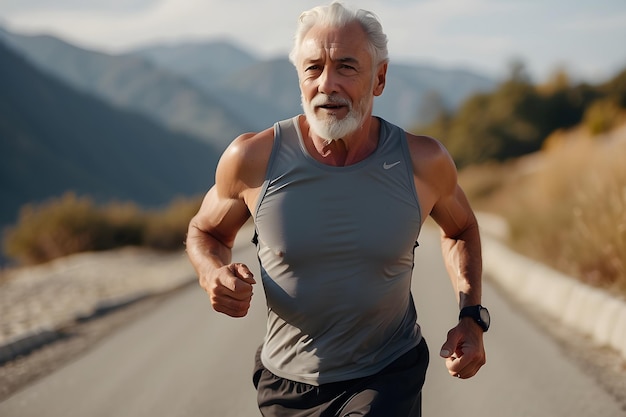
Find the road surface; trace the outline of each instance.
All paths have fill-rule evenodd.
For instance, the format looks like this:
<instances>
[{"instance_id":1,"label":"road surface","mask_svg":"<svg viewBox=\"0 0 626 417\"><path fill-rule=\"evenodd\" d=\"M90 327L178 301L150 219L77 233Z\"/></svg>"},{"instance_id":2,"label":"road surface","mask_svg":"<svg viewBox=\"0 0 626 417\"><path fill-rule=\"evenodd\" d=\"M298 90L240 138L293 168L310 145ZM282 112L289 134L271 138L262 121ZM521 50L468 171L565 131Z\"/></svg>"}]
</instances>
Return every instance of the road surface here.
<instances>
[{"instance_id":1,"label":"road surface","mask_svg":"<svg viewBox=\"0 0 626 417\"><path fill-rule=\"evenodd\" d=\"M160 307L118 331L86 354L0 403L0 417L200 417L252 417L260 415L255 407L255 393L250 379L253 355L264 334L264 300L261 288L257 286L250 314L244 319L232 319L212 311L208 299L199 287L192 286L167 299ZM431 350L431 362L424 391L424 416L536 417L619 417L626 416L620 405L565 356L557 344L512 307L486 282L484 290L484 302L492 313L492 329L486 334L487 364L476 377L467 381L451 378L437 354L447 331L456 321L455 299L441 260L436 230L425 228L417 250L413 290L423 331ZM250 236L244 234L234 256L235 260L248 263L259 276L253 246L247 243Z\"/></svg>"}]
</instances>

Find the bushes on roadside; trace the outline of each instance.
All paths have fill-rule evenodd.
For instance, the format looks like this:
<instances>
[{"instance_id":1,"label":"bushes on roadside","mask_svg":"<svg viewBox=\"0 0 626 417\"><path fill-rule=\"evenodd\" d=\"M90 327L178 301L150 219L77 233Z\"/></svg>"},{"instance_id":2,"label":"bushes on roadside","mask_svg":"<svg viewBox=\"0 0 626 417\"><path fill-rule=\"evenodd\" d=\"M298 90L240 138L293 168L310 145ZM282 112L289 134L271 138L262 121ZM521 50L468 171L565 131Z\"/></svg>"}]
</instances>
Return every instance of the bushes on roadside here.
<instances>
[{"instance_id":1,"label":"bushes on roadside","mask_svg":"<svg viewBox=\"0 0 626 417\"><path fill-rule=\"evenodd\" d=\"M22 264L35 264L78 252L106 250L124 246L144 246L161 250L174 250L183 248L188 222L199 207L200 199L179 199L163 210L146 211L131 203L110 203L99 207L89 197L79 197L72 193L68 193L38 205L32 204L24 206L20 212L18 222L6 232L4 239L4 254Z\"/></svg>"},{"instance_id":2,"label":"bushes on roadside","mask_svg":"<svg viewBox=\"0 0 626 417\"><path fill-rule=\"evenodd\" d=\"M626 138L616 130L601 136L593 136L585 125L575 130L559 132L556 139L551 137L549 147L540 153L506 164L476 167L462 173L463 181L470 183L465 188L475 207L501 215L507 220L511 231L510 242L513 248L528 256L589 284L626 296L626 165L623 160L626 153Z\"/></svg>"},{"instance_id":3,"label":"bushes on roadside","mask_svg":"<svg viewBox=\"0 0 626 417\"><path fill-rule=\"evenodd\" d=\"M623 157L626 153L626 141L622 139L607 142L582 138L566 142L561 146L545 153L541 169L529 174L517 190L517 194L506 214L511 223L516 248L552 266L589 284L614 290L620 293L626 293L626 168Z\"/></svg>"},{"instance_id":4,"label":"bushes on roadside","mask_svg":"<svg viewBox=\"0 0 626 417\"><path fill-rule=\"evenodd\" d=\"M143 245L154 249L171 250L180 249L182 244L185 240L189 222L198 210L201 202L200 200L189 200L180 198L173 201L169 206L162 210L149 213L146 217L145 227L143 231Z\"/></svg>"},{"instance_id":5,"label":"bushes on roadside","mask_svg":"<svg viewBox=\"0 0 626 417\"><path fill-rule=\"evenodd\" d=\"M618 126L626 119L626 111L614 99L601 99L593 102L585 112L583 122L589 131L594 135L605 133Z\"/></svg>"}]
</instances>

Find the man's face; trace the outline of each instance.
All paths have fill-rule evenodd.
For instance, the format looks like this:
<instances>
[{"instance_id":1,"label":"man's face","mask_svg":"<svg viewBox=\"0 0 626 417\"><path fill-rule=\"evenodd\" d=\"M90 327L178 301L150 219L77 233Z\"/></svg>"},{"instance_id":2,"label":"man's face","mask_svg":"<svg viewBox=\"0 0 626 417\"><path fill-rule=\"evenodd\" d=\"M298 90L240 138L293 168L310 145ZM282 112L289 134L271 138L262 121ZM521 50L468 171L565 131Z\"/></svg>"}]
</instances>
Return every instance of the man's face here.
<instances>
[{"instance_id":1,"label":"man's face","mask_svg":"<svg viewBox=\"0 0 626 417\"><path fill-rule=\"evenodd\" d=\"M376 73L364 31L357 22L342 28L332 28L320 26L314 26L303 39L297 59L297 67L302 97L302 105L309 124L314 133L327 140L339 139L356 131L365 119L371 115L374 96L382 94L386 65L379 65Z\"/></svg>"}]
</instances>

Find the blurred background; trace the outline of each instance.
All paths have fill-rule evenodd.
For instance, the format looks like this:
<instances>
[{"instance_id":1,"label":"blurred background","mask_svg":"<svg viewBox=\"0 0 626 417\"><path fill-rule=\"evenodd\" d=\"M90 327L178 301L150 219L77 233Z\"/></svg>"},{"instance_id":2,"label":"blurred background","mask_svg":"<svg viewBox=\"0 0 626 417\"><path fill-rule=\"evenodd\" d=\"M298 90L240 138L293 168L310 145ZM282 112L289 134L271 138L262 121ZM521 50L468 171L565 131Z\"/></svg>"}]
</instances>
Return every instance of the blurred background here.
<instances>
[{"instance_id":1,"label":"blurred background","mask_svg":"<svg viewBox=\"0 0 626 417\"><path fill-rule=\"evenodd\" d=\"M230 141L242 132L260 130L301 111L296 73L287 59L298 14L317 2L156 0L115 1L39 0L4 0L0 2L1 105L0 221L3 231L3 265L34 264L73 252L132 245L180 249L188 219L198 206L198 198L211 186L217 158ZM375 102L375 113L413 132L433 135L447 146L458 165L466 191L478 209L501 215L510 223L515 247L583 280L619 292L625 291L625 171L620 158L624 153L624 109L626 105L626 5L620 0L567 2L559 0L542 1L447 0L443 1L362 1L357 6L375 11L388 34L391 61L386 92Z\"/></svg>"},{"instance_id":2,"label":"blurred background","mask_svg":"<svg viewBox=\"0 0 626 417\"><path fill-rule=\"evenodd\" d=\"M243 132L260 130L301 111L296 72L287 59L298 13L319 3L310 1L150 0L0 0L0 219L3 268L38 264L74 253L132 246L181 251L187 225L212 181L217 159L229 142ZM385 93L376 100L374 113L415 133L433 135L446 145L458 165L461 183L476 210L502 218L508 228L507 244L514 250L620 299L626 299L626 4L623 0L570 1L486 0L395 1L374 0L353 2L378 14L388 35L391 61Z\"/></svg>"}]
</instances>

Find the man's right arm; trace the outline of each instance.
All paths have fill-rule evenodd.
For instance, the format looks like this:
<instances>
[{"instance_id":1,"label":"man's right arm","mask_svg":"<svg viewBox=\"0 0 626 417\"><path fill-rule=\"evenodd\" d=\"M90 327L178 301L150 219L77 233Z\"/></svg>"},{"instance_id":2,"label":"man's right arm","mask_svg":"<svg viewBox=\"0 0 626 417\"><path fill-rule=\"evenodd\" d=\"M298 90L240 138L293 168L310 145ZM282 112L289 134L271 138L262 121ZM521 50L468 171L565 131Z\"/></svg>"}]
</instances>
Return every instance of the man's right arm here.
<instances>
[{"instance_id":1,"label":"man's right arm","mask_svg":"<svg viewBox=\"0 0 626 417\"><path fill-rule=\"evenodd\" d=\"M206 195L199 211L190 222L186 242L187 254L197 273L200 286L206 291L210 298L212 306L215 310L233 317L242 317L246 315L251 302L252 292L252 286L255 282L251 272L245 265L231 263L232 246L237 232L247 217L242 217L239 221L227 207L237 203L219 196L218 186L214 186ZM223 222L229 223L227 227ZM218 218L222 217L221 223Z\"/></svg>"},{"instance_id":2,"label":"man's right arm","mask_svg":"<svg viewBox=\"0 0 626 417\"><path fill-rule=\"evenodd\" d=\"M246 265L231 262L232 249L237 233L250 216L249 206L255 189L262 184L266 163L258 156L264 154L261 150L268 147L264 145L268 136L267 131L257 135L249 134L237 138L222 155L216 171L216 182L206 195L198 212L190 222L186 242L187 254L197 273L200 285L207 293L215 310L233 317L242 317L246 315L250 305L252 294L252 286L255 282L254 277Z\"/></svg>"}]
</instances>

